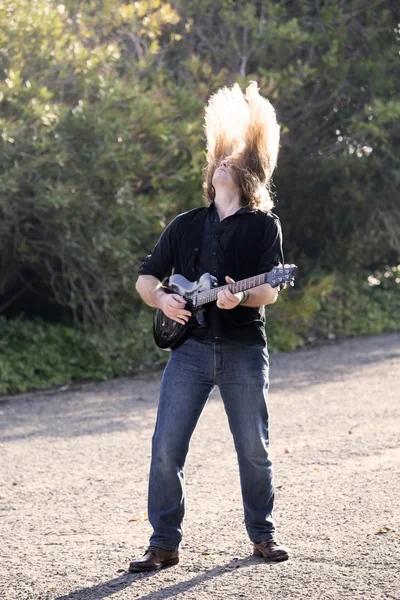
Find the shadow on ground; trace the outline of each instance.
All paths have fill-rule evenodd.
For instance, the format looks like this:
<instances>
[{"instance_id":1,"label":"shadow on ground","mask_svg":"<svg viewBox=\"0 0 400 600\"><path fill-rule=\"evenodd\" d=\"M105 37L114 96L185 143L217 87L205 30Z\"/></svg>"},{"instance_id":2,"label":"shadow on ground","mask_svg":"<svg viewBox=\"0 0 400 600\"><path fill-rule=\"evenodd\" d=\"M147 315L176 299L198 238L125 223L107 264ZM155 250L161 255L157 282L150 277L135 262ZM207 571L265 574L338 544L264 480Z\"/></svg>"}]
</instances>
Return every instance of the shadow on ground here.
<instances>
[{"instance_id":1,"label":"shadow on ground","mask_svg":"<svg viewBox=\"0 0 400 600\"><path fill-rule=\"evenodd\" d=\"M142 596L137 596L137 600L156 600L173 598L177 595L188 591L205 582L221 576L237 569L251 566L258 563L266 563L267 561L250 556L243 559L236 559L224 565L219 565L208 571L189 580L166 587L162 587L158 590ZM160 575L159 571L156 572L135 574L126 572L117 578L95 586L75 591L67 595L59 596L54 600L87 600L95 598L98 600L110 597L114 594L119 592L134 585L139 586L142 581L151 577L156 577ZM267 563L273 567L280 563Z\"/></svg>"}]
</instances>

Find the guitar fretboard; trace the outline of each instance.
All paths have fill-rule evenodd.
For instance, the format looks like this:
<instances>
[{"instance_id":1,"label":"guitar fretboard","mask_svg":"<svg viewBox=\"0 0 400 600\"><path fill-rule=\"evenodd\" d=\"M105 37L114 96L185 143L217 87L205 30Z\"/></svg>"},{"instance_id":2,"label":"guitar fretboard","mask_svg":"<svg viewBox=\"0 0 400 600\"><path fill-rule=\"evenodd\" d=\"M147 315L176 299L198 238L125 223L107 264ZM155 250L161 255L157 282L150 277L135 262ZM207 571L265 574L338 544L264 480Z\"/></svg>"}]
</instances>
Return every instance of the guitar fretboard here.
<instances>
[{"instance_id":1,"label":"guitar fretboard","mask_svg":"<svg viewBox=\"0 0 400 600\"><path fill-rule=\"evenodd\" d=\"M204 304L212 302L217 300L218 293L225 289L229 289L233 294L255 287L259 286L267 282L267 274L261 274L256 276L235 282L234 284L229 284L220 287L216 287L206 291L200 293L195 296L195 306L200 306Z\"/></svg>"}]
</instances>

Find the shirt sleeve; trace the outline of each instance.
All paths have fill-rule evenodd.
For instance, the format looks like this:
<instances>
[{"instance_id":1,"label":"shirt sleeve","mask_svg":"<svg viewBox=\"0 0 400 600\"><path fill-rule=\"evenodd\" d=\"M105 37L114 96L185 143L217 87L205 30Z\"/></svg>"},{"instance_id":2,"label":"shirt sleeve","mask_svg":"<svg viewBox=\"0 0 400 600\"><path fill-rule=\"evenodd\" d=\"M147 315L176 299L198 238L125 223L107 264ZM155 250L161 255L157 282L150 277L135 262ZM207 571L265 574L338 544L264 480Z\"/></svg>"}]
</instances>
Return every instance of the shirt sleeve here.
<instances>
[{"instance_id":1,"label":"shirt sleeve","mask_svg":"<svg viewBox=\"0 0 400 600\"><path fill-rule=\"evenodd\" d=\"M176 230L178 216L165 228L151 254L146 257L138 271L140 275L152 275L160 281L162 281L170 276L174 267L174 251L176 240Z\"/></svg>"},{"instance_id":2,"label":"shirt sleeve","mask_svg":"<svg viewBox=\"0 0 400 600\"><path fill-rule=\"evenodd\" d=\"M284 263L282 232L280 221L276 215L271 215L271 218L267 226L263 237L261 253L258 264L258 274L270 272L275 267L279 265L283 265Z\"/></svg>"}]
</instances>

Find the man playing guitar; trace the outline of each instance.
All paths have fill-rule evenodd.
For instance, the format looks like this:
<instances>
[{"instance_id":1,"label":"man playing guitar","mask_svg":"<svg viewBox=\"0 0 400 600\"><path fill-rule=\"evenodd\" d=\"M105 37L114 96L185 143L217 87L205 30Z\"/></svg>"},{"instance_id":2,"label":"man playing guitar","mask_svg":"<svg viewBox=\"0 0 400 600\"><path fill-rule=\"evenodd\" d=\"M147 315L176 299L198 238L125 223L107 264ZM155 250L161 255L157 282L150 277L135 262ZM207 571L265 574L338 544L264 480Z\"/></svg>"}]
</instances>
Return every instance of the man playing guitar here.
<instances>
[{"instance_id":1,"label":"man playing guitar","mask_svg":"<svg viewBox=\"0 0 400 600\"><path fill-rule=\"evenodd\" d=\"M238 457L246 527L255 555L274 561L288 560L288 550L278 542L273 519L274 494L269 446L267 397L269 365L266 342L264 307L277 301L278 288L265 283L246 291L234 293L226 286L218 293L216 302L210 303L206 310L208 327L195 328L188 339L172 351L162 379L157 421L153 439L149 486L149 520L154 530L146 554L129 565L132 572L157 570L178 563L184 513L184 465L191 437L201 413L214 386L218 386L225 406ZM193 282L208 272L220 286L267 272L284 263L280 222L277 216L270 211L273 206L268 187L276 163L279 144L279 130L273 106L259 94L256 82L251 82L244 95L236 83L231 89L223 88L211 97L206 108L207 166L204 188L208 205L177 216L165 229L151 255L146 258L139 271L137 291L148 305L161 310L165 317L184 326L191 317L190 307L180 294L168 293L161 282L174 272Z\"/></svg>"}]
</instances>

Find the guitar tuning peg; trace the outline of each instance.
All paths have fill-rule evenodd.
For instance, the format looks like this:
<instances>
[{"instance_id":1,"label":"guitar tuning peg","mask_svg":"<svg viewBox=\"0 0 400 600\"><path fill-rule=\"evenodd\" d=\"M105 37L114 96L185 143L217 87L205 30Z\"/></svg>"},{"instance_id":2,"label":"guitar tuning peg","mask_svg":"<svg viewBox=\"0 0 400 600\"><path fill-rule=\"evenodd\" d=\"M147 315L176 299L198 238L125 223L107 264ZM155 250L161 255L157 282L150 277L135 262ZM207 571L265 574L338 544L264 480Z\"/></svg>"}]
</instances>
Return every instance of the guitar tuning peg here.
<instances>
[{"instance_id":1,"label":"guitar tuning peg","mask_svg":"<svg viewBox=\"0 0 400 600\"><path fill-rule=\"evenodd\" d=\"M290 286L293 287L294 287L294 281L292 281L294 280L290 281Z\"/></svg>"}]
</instances>

